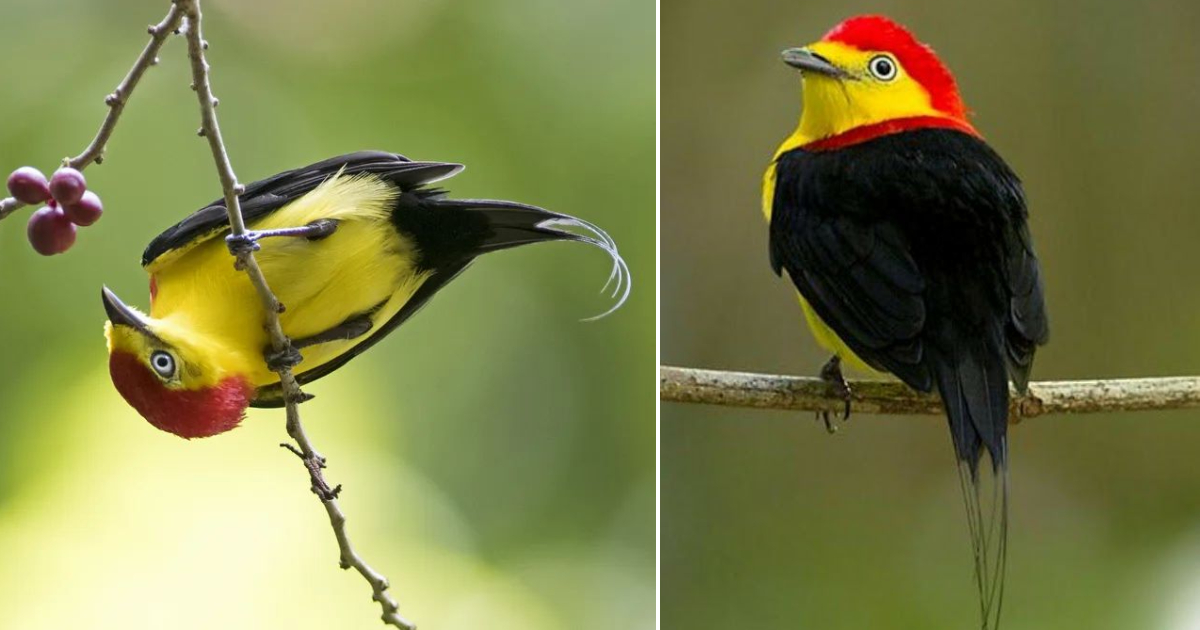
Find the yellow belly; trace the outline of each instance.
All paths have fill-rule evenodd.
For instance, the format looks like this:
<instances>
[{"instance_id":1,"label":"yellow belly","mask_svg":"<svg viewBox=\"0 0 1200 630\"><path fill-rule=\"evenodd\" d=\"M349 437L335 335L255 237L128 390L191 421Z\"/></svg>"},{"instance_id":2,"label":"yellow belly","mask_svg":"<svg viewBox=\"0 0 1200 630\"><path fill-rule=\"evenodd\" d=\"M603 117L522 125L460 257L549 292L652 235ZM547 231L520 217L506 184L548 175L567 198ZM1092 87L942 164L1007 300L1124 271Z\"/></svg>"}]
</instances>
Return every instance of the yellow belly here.
<instances>
[{"instance_id":1,"label":"yellow belly","mask_svg":"<svg viewBox=\"0 0 1200 630\"><path fill-rule=\"evenodd\" d=\"M286 308L279 318L285 333L296 340L331 329L349 318L379 307L372 315L372 331L395 315L429 276L416 268L416 248L389 224L389 206L396 189L375 179L339 177L274 213L249 225L252 230L304 225L318 219L337 219L340 223L333 235L317 241L289 237L265 239L256 257L269 285ZM262 323L264 316L257 294L244 273L235 270L222 238L208 238L161 257L146 268L155 278L159 292L151 307L151 316L179 331L179 337L197 335L208 362L219 363L223 369L212 373L235 372L245 374L256 387L275 383L279 378L264 365L261 354L270 342ZM336 358L368 338L370 333L351 340L337 340L306 347L296 373L308 371Z\"/></svg>"},{"instance_id":2,"label":"yellow belly","mask_svg":"<svg viewBox=\"0 0 1200 630\"><path fill-rule=\"evenodd\" d=\"M871 367L854 353L841 339L818 315L804 297L797 293L807 324L819 345L840 357L844 365L862 373L877 376L880 372Z\"/></svg>"}]
</instances>

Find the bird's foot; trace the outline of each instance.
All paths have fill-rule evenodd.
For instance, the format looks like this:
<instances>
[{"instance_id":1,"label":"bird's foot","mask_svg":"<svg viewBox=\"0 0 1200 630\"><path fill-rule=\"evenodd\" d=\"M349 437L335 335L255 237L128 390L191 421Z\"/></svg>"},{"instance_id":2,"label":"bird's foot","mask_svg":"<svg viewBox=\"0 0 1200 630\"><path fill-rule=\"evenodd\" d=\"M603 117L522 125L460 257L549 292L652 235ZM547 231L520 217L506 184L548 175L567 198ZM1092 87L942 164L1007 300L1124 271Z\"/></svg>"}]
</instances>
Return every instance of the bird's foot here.
<instances>
[{"instance_id":1,"label":"bird's foot","mask_svg":"<svg viewBox=\"0 0 1200 630\"><path fill-rule=\"evenodd\" d=\"M271 371L278 372L293 369L302 362L303 357L297 349L289 344L285 349L279 351L269 348L264 351L264 359L268 367Z\"/></svg>"},{"instance_id":2,"label":"bird's foot","mask_svg":"<svg viewBox=\"0 0 1200 630\"><path fill-rule=\"evenodd\" d=\"M850 416L852 395L851 389L841 370L841 361L839 356L835 355L822 367L819 377L829 385L834 395L840 397L844 402L844 410L841 416L842 421L848 420ZM817 418L823 421L827 432L834 434L837 430L837 426L832 423L832 413L828 410L817 411Z\"/></svg>"},{"instance_id":3,"label":"bird's foot","mask_svg":"<svg viewBox=\"0 0 1200 630\"><path fill-rule=\"evenodd\" d=\"M226 237L226 244L228 249L231 254L239 259L260 249L257 236L255 232L249 232L242 234L231 234Z\"/></svg>"}]
</instances>

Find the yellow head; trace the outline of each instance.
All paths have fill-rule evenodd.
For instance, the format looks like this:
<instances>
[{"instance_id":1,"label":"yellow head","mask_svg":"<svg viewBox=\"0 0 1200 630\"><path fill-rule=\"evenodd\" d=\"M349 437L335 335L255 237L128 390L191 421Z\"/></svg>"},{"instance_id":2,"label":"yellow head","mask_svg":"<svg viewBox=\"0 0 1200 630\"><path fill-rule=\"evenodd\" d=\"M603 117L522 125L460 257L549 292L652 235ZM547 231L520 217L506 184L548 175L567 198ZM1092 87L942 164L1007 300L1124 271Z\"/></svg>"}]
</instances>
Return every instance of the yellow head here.
<instances>
[{"instance_id":1,"label":"yellow head","mask_svg":"<svg viewBox=\"0 0 1200 630\"><path fill-rule=\"evenodd\" d=\"M808 46L783 51L784 62L802 71L804 80L803 111L798 129L789 145L793 148L857 131L871 137L909 128L940 125L959 128L970 133L976 133L967 120L967 111L959 94L954 78L929 47L919 42L903 27L882 16L859 16L847 20L836 26L819 41Z\"/></svg>"},{"instance_id":2,"label":"yellow head","mask_svg":"<svg viewBox=\"0 0 1200 630\"><path fill-rule=\"evenodd\" d=\"M185 327L148 317L127 306L105 287L102 296L109 320L106 324L111 379L125 400L154 426L185 438L206 437L227 431L238 425L255 394L255 388L236 367L239 357L219 343Z\"/></svg>"}]
</instances>

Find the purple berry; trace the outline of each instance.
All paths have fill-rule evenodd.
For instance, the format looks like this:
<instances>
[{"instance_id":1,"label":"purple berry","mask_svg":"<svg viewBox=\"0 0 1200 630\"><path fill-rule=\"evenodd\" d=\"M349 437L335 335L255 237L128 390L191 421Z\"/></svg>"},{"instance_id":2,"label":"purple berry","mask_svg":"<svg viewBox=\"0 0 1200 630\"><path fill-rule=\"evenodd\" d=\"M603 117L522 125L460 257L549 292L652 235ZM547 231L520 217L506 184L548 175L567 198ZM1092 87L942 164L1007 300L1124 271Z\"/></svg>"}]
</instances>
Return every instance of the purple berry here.
<instances>
[{"instance_id":1,"label":"purple berry","mask_svg":"<svg viewBox=\"0 0 1200 630\"><path fill-rule=\"evenodd\" d=\"M50 192L60 205L69 205L78 202L86 190L86 180L81 172L73 168L64 167L57 170L52 176L49 183Z\"/></svg>"},{"instance_id":2,"label":"purple berry","mask_svg":"<svg viewBox=\"0 0 1200 630\"><path fill-rule=\"evenodd\" d=\"M93 191L86 191L77 203L62 206L63 210L67 218L73 223L78 226L89 226L95 223L101 217L103 209L100 199Z\"/></svg>"},{"instance_id":3,"label":"purple berry","mask_svg":"<svg viewBox=\"0 0 1200 630\"><path fill-rule=\"evenodd\" d=\"M25 166L17 169L11 173L7 181L8 190L12 196L22 203L35 204L44 202L51 198L50 192L46 178L40 171L33 167Z\"/></svg>"},{"instance_id":4,"label":"purple berry","mask_svg":"<svg viewBox=\"0 0 1200 630\"><path fill-rule=\"evenodd\" d=\"M66 216L60 208L43 207L32 214L27 227L27 237L36 252L45 256L59 254L68 250L74 243L76 239L76 227Z\"/></svg>"}]
</instances>

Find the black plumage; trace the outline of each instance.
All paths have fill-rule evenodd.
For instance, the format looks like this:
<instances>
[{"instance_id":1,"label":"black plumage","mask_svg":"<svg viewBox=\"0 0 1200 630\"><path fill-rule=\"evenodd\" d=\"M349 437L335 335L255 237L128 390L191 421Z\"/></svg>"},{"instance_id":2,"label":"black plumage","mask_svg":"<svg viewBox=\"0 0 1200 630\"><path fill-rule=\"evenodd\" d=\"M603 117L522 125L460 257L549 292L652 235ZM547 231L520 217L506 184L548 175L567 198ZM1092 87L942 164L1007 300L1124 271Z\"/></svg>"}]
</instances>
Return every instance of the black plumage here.
<instances>
[{"instance_id":1,"label":"black plumage","mask_svg":"<svg viewBox=\"0 0 1200 630\"><path fill-rule=\"evenodd\" d=\"M975 470L984 447L997 467L1004 463L1009 378L1024 389L1037 345L1046 342L1048 332L1039 267L1028 232L1025 200L1018 178L998 155L979 138L952 129L918 129L883 136L831 151L790 150L778 157L770 230L771 263L777 274L785 271L818 315L861 359L924 392L936 387L944 399L957 455Z\"/></svg>"}]
</instances>

